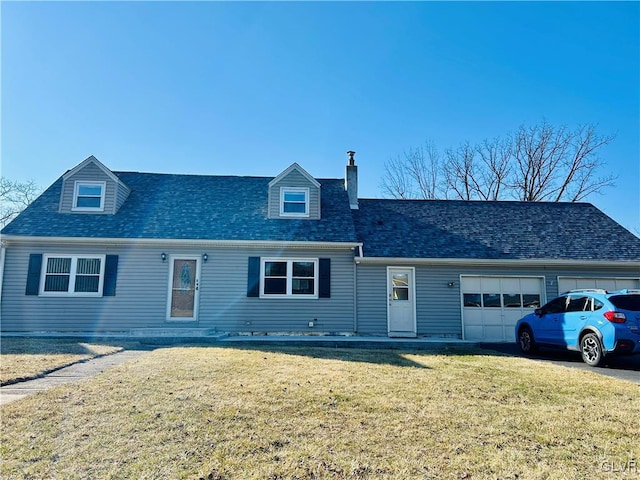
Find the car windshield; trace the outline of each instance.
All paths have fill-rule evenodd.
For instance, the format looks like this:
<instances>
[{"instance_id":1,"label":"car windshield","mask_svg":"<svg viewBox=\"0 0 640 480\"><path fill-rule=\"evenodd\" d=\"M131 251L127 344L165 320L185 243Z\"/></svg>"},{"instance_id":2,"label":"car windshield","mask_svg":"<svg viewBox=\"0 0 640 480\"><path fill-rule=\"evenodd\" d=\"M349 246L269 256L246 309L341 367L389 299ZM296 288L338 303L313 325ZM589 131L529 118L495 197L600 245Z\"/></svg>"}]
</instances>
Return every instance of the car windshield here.
<instances>
[{"instance_id":1,"label":"car windshield","mask_svg":"<svg viewBox=\"0 0 640 480\"><path fill-rule=\"evenodd\" d=\"M609 300L616 308L629 311L640 312L640 295L617 295L609 298Z\"/></svg>"}]
</instances>

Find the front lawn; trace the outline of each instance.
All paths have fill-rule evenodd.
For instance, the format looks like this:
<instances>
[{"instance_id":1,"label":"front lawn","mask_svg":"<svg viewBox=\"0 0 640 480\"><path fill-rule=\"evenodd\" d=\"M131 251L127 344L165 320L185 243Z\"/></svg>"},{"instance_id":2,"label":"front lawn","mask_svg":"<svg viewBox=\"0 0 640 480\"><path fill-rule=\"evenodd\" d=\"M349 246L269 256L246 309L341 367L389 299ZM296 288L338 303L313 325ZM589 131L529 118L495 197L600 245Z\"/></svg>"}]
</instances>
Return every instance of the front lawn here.
<instances>
[{"instance_id":1,"label":"front lawn","mask_svg":"<svg viewBox=\"0 0 640 480\"><path fill-rule=\"evenodd\" d=\"M537 479L638 478L640 393L637 385L585 372L519 358L489 355L485 352L459 354L316 348L249 349L210 347L175 347L156 350L79 384L63 386L2 406L1 478L132 479L481 479Z\"/></svg>"},{"instance_id":2,"label":"front lawn","mask_svg":"<svg viewBox=\"0 0 640 480\"><path fill-rule=\"evenodd\" d=\"M18 380L32 378L74 363L103 355L114 353L123 349L122 344L87 343L71 339L12 337L0 337L0 384L12 383Z\"/></svg>"}]
</instances>

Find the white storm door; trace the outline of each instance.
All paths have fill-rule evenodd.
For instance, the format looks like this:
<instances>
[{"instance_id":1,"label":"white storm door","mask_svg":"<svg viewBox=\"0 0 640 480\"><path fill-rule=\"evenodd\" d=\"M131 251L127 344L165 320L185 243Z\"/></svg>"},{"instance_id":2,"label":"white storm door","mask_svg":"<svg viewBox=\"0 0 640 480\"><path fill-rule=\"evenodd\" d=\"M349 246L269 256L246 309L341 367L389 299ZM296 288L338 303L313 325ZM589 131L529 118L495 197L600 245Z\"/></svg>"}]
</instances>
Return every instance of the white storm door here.
<instances>
[{"instance_id":1,"label":"white storm door","mask_svg":"<svg viewBox=\"0 0 640 480\"><path fill-rule=\"evenodd\" d=\"M414 269L408 268L388 267L388 334L391 337L416 337L416 332L415 298Z\"/></svg>"},{"instance_id":2,"label":"white storm door","mask_svg":"<svg viewBox=\"0 0 640 480\"><path fill-rule=\"evenodd\" d=\"M197 316L199 293L200 265L200 257L177 256L171 258L169 285L169 293L167 319L173 321L193 321L197 320Z\"/></svg>"}]
</instances>

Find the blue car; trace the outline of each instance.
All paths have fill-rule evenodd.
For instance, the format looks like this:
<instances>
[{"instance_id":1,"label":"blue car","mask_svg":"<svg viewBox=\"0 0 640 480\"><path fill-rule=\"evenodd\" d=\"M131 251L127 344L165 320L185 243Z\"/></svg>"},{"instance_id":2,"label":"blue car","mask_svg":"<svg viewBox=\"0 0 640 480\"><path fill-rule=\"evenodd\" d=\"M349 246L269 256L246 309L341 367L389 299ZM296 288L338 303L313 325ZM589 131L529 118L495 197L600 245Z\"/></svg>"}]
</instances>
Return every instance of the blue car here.
<instances>
[{"instance_id":1,"label":"blue car","mask_svg":"<svg viewBox=\"0 0 640 480\"><path fill-rule=\"evenodd\" d=\"M599 366L606 356L612 354L640 354L640 290L622 290L613 292L597 289L585 289L566 292L519 320L515 327L516 340L522 352L526 354L534 352L540 346L560 348L581 352L583 361L590 366Z\"/></svg>"}]
</instances>

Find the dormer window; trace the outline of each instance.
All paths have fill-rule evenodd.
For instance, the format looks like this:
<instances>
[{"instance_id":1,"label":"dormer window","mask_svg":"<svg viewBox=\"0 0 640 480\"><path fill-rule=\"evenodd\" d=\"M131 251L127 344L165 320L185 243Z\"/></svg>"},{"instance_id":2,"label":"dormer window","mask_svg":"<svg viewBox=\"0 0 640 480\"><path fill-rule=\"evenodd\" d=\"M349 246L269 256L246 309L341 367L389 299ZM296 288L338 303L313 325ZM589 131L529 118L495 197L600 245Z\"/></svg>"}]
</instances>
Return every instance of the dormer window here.
<instances>
[{"instance_id":1,"label":"dormer window","mask_svg":"<svg viewBox=\"0 0 640 480\"><path fill-rule=\"evenodd\" d=\"M72 211L104 211L104 205L106 182L98 182L76 181L75 184L73 204Z\"/></svg>"},{"instance_id":2,"label":"dormer window","mask_svg":"<svg viewBox=\"0 0 640 480\"><path fill-rule=\"evenodd\" d=\"M281 187L281 199L280 214L281 216L302 217L309 217L309 189L305 188Z\"/></svg>"}]
</instances>

